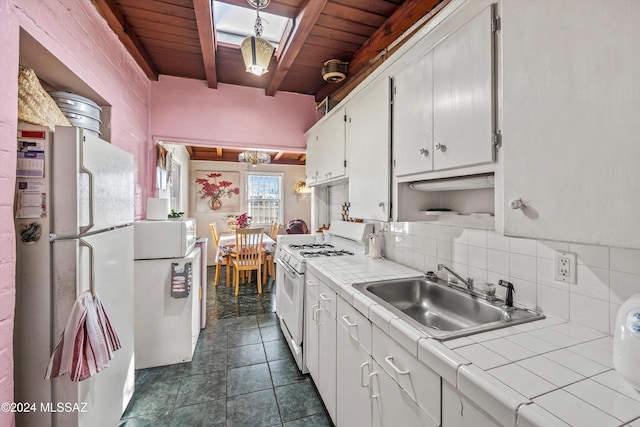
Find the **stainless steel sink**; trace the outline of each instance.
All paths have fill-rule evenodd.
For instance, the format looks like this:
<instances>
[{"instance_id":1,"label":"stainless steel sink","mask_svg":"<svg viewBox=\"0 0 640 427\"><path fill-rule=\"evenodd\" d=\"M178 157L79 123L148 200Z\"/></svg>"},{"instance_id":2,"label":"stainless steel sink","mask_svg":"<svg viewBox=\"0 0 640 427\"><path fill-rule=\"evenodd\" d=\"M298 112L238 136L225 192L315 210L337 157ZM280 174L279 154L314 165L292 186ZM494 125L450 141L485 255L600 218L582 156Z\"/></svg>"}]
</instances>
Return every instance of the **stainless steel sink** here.
<instances>
[{"instance_id":1,"label":"stainless steel sink","mask_svg":"<svg viewBox=\"0 0 640 427\"><path fill-rule=\"evenodd\" d=\"M445 340L541 319L546 316L535 311L519 307L505 308L503 301L488 301L476 293L448 286L443 280L431 281L422 276L417 278L399 279L353 284L352 286L379 303L427 335L436 339Z\"/></svg>"}]
</instances>

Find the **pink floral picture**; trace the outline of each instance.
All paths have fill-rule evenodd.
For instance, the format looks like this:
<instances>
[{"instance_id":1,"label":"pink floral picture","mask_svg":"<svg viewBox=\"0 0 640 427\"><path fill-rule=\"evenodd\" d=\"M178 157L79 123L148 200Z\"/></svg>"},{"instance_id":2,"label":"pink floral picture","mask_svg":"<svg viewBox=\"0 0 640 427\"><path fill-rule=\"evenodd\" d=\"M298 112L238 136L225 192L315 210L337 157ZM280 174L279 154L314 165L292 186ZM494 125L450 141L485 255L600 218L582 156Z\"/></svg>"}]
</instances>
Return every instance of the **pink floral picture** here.
<instances>
[{"instance_id":1,"label":"pink floral picture","mask_svg":"<svg viewBox=\"0 0 640 427\"><path fill-rule=\"evenodd\" d=\"M231 211L238 211L240 208L240 176L239 172L220 172L196 171L195 179L196 197L196 212L209 212L216 211L220 212Z\"/></svg>"}]
</instances>

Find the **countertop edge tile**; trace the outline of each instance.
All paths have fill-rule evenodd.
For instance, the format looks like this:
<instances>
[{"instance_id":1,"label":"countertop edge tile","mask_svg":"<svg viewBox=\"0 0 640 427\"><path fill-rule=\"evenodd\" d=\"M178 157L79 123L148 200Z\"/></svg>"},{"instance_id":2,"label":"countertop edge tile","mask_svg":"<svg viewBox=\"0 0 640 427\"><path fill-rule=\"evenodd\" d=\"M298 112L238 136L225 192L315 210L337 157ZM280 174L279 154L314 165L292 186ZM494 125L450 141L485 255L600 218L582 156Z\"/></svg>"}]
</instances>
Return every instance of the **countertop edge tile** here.
<instances>
[{"instance_id":1,"label":"countertop edge tile","mask_svg":"<svg viewBox=\"0 0 640 427\"><path fill-rule=\"evenodd\" d=\"M410 325L402 319L398 318L390 320L390 337L401 345L415 357L418 357L418 343L422 338L426 338L426 335Z\"/></svg>"},{"instance_id":2,"label":"countertop edge tile","mask_svg":"<svg viewBox=\"0 0 640 427\"><path fill-rule=\"evenodd\" d=\"M418 359L441 376L445 380L457 388L457 371L460 366L472 363L444 345L440 342L431 338L423 338L418 341Z\"/></svg>"},{"instance_id":3,"label":"countertop edge tile","mask_svg":"<svg viewBox=\"0 0 640 427\"><path fill-rule=\"evenodd\" d=\"M540 426L549 427L570 427L570 425L564 422L535 403L522 405L518 408L517 415L517 427L536 427Z\"/></svg>"},{"instance_id":4,"label":"countertop edge tile","mask_svg":"<svg viewBox=\"0 0 640 427\"><path fill-rule=\"evenodd\" d=\"M472 365L463 365L458 370L458 390L481 407L503 425L516 425L516 411L520 405L530 403L529 399L513 390L494 378L479 367Z\"/></svg>"}]
</instances>

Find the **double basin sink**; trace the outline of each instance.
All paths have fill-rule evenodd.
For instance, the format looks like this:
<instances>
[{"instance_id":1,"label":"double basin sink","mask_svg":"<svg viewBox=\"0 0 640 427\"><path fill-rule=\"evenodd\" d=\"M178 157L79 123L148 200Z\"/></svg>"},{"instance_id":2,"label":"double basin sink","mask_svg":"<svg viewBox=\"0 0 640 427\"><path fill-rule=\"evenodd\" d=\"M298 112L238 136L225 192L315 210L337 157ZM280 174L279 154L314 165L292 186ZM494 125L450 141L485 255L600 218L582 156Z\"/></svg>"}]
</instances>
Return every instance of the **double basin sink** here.
<instances>
[{"instance_id":1,"label":"double basin sink","mask_svg":"<svg viewBox=\"0 0 640 427\"><path fill-rule=\"evenodd\" d=\"M352 286L430 337L441 340L446 340L541 319L546 317L542 314L525 308L504 306L504 300L489 301L480 294L474 292L452 287L442 280L430 280L425 277L399 279L353 284Z\"/></svg>"}]
</instances>

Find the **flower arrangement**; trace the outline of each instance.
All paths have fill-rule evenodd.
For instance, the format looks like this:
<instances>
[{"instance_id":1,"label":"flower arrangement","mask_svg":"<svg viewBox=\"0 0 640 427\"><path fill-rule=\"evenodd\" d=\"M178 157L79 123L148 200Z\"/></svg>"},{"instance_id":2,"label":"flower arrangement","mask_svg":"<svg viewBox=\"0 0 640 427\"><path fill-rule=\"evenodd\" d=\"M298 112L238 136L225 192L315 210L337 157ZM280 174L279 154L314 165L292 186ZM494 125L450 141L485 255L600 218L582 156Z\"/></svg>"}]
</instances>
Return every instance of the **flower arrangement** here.
<instances>
[{"instance_id":1,"label":"flower arrangement","mask_svg":"<svg viewBox=\"0 0 640 427\"><path fill-rule=\"evenodd\" d=\"M221 181L218 183L217 179L223 175L220 173L211 173L206 175L206 178L197 178L196 183L201 185L201 190L198 191L202 199L209 198L209 205L212 210L218 210L222 205L222 198L225 197L230 198L234 195L238 195L240 191L239 187L233 187L233 183L229 181Z\"/></svg>"},{"instance_id":2,"label":"flower arrangement","mask_svg":"<svg viewBox=\"0 0 640 427\"><path fill-rule=\"evenodd\" d=\"M240 215L228 215L225 217L225 221L228 227L233 230L237 228L247 228L251 226L252 218L246 212Z\"/></svg>"}]
</instances>

